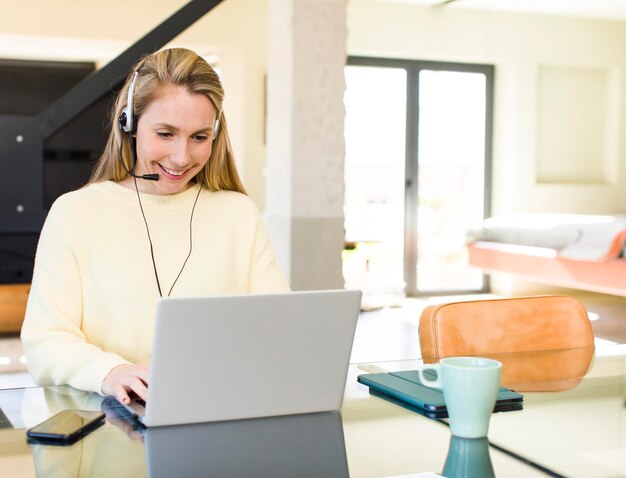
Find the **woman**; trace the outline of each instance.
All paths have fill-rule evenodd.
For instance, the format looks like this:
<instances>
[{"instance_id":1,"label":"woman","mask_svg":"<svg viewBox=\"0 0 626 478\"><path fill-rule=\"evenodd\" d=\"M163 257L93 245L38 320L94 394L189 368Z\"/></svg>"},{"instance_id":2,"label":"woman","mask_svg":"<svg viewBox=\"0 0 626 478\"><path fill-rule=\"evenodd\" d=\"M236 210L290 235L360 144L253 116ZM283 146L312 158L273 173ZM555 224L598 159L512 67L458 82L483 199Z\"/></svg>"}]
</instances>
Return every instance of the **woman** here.
<instances>
[{"instance_id":1,"label":"woman","mask_svg":"<svg viewBox=\"0 0 626 478\"><path fill-rule=\"evenodd\" d=\"M140 60L122 88L113 109L109 140L86 187L59 197L50 210L39 241L32 284L22 334L29 370L35 381L42 385L67 384L80 389L113 396L128 404L133 393L146 400L149 358L158 296L198 296L245 293L277 293L289 290L269 244L258 209L245 193L236 169L222 106L224 94L217 74L201 57L186 49L171 49L155 53Z\"/></svg>"}]
</instances>

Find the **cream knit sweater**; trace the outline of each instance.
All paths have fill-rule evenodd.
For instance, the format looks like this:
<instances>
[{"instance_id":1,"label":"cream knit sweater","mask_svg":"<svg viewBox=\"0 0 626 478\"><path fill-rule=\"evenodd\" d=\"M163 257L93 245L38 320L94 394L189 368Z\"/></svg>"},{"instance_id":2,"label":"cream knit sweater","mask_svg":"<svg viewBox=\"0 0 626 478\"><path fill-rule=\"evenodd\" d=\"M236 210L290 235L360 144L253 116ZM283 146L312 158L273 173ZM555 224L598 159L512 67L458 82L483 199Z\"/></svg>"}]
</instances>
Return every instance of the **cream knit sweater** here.
<instances>
[{"instance_id":1,"label":"cream knit sweater","mask_svg":"<svg viewBox=\"0 0 626 478\"><path fill-rule=\"evenodd\" d=\"M52 205L42 231L37 251L33 279L22 334L29 370L34 380L41 385L68 384L79 389L101 393L102 381L112 368L122 363L149 363L158 294L146 230L135 191L108 180L64 195ZM193 217L193 251L171 294L172 297L254 293L288 292L288 286L277 264L258 210L250 198L242 194L228 191L214 192L202 190ZM189 251L189 225L191 211L199 186L195 185L183 193L164 196L142 194L141 198L154 248L155 259L163 293L167 295Z\"/></svg>"}]
</instances>

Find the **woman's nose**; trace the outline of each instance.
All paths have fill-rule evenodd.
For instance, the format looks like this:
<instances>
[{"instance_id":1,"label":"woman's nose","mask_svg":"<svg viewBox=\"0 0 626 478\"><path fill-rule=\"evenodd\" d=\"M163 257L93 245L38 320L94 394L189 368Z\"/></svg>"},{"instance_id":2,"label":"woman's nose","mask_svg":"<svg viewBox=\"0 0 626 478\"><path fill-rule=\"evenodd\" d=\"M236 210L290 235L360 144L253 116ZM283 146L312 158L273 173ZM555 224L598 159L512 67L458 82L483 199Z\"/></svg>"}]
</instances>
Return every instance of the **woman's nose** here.
<instances>
[{"instance_id":1,"label":"woman's nose","mask_svg":"<svg viewBox=\"0 0 626 478\"><path fill-rule=\"evenodd\" d=\"M189 164L191 161L190 149L187 141L178 141L175 147L171 153L171 160L176 166L183 167Z\"/></svg>"}]
</instances>

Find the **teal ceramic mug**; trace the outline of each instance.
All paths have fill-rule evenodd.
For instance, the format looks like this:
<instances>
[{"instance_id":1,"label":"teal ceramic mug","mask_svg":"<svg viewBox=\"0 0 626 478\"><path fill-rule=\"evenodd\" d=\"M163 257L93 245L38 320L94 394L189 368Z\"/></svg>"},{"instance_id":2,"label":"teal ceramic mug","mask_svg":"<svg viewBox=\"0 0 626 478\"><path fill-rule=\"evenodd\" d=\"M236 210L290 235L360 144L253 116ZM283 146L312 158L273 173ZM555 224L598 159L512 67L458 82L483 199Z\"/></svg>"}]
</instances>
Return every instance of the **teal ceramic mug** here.
<instances>
[{"instance_id":1,"label":"teal ceramic mug","mask_svg":"<svg viewBox=\"0 0 626 478\"><path fill-rule=\"evenodd\" d=\"M494 478L495 476L489 453L489 443L486 437L480 438L464 438L452 435L449 448L442 475L448 478Z\"/></svg>"},{"instance_id":2,"label":"teal ceramic mug","mask_svg":"<svg viewBox=\"0 0 626 478\"><path fill-rule=\"evenodd\" d=\"M497 399L500 383L502 364L495 360L477 357L449 357L440 360L439 364L429 364L418 370L420 379L423 384L430 387L442 389L449 417L450 428L453 435L466 438L478 438L487 436L490 418ZM437 372L437 378L431 381L423 375L425 370L433 370Z\"/></svg>"}]
</instances>

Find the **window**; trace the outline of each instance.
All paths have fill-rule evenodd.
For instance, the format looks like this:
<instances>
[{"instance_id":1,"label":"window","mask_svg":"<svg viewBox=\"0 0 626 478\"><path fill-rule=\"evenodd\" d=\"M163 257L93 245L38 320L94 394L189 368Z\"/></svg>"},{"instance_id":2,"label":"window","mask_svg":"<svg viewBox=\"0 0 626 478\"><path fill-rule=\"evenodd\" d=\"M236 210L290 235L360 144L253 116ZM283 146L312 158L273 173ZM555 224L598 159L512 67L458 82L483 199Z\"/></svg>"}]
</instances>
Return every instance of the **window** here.
<instances>
[{"instance_id":1,"label":"window","mask_svg":"<svg viewBox=\"0 0 626 478\"><path fill-rule=\"evenodd\" d=\"M480 291L487 287L482 272L468 267L465 241L468 229L480 227L484 217L489 214L491 155L491 135L494 70L493 66L358 58L351 58L346 69L346 162L345 169L346 191L345 208L346 250L344 254L344 275L347 287L359 287L367 293L404 292L409 295Z\"/></svg>"}]
</instances>

